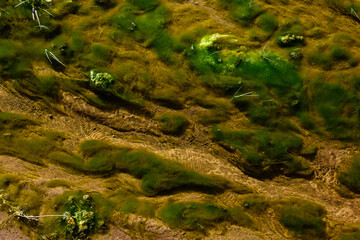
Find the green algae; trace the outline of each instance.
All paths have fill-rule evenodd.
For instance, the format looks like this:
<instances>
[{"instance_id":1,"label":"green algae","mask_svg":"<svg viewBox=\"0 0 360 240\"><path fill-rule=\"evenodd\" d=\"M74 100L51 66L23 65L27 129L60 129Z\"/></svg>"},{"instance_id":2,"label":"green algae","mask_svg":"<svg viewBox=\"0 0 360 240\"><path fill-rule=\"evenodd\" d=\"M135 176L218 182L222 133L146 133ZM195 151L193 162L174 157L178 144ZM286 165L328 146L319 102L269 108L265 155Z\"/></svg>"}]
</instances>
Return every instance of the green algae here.
<instances>
[{"instance_id":1,"label":"green algae","mask_svg":"<svg viewBox=\"0 0 360 240\"><path fill-rule=\"evenodd\" d=\"M0 119L2 122L0 129L0 141L1 145L0 150L1 154L15 156L35 164L43 165L46 164L46 160L53 151L65 151L61 144L65 138L62 133L43 130L36 130L34 121L21 115L3 112L0 112Z\"/></svg>"},{"instance_id":2,"label":"green algae","mask_svg":"<svg viewBox=\"0 0 360 240\"><path fill-rule=\"evenodd\" d=\"M212 133L215 139L216 140L230 145L238 149L246 160L243 162L239 161L242 167L246 173L258 177L273 176L279 174L296 174L304 176L312 175L312 171L310 166L306 161L291 153L288 151L300 151L302 144L302 139L294 134L282 132L270 132L263 130L237 130L228 128L221 126L214 126L212 129Z\"/></svg>"},{"instance_id":3,"label":"green algae","mask_svg":"<svg viewBox=\"0 0 360 240\"><path fill-rule=\"evenodd\" d=\"M278 209L280 216L280 223L284 225L287 228L297 237L309 239L309 238L316 239L323 239L326 235L326 223L324 219L326 212L323 206L306 200L298 199L291 199L291 200L280 202Z\"/></svg>"},{"instance_id":4,"label":"green algae","mask_svg":"<svg viewBox=\"0 0 360 240\"><path fill-rule=\"evenodd\" d=\"M219 223L227 221L240 226L250 226L252 223L251 219L244 213L239 209L226 209L216 205L210 202L201 203L193 202L181 202L179 203L171 204L161 209L159 215L161 219L172 227L176 228L180 228L185 230L205 232L209 229L213 228L219 224Z\"/></svg>"},{"instance_id":5,"label":"green algae","mask_svg":"<svg viewBox=\"0 0 360 240\"><path fill-rule=\"evenodd\" d=\"M131 36L137 41L145 43L148 47L154 47L160 59L165 62L171 62L174 52L176 49L178 44L176 42L169 34L166 30L166 25L169 21L170 13L169 9L165 6L161 5L152 10L140 15L135 15L137 8L129 4L124 4L120 11L113 18L113 22L122 30L125 35Z\"/></svg>"},{"instance_id":6,"label":"green algae","mask_svg":"<svg viewBox=\"0 0 360 240\"><path fill-rule=\"evenodd\" d=\"M161 131L162 131L168 134L179 134L184 131L186 126L188 123L188 121L185 115L179 113L173 112L165 112L157 117L157 118L161 123L160 127Z\"/></svg>"},{"instance_id":7,"label":"green algae","mask_svg":"<svg viewBox=\"0 0 360 240\"><path fill-rule=\"evenodd\" d=\"M114 146L102 141L96 140L90 140L82 143L81 148L82 154L86 161L83 161L82 158L72 154L60 153L55 152L50 156L52 161L75 170L92 174L110 174L116 172L124 172L142 180L142 189L146 195L155 195L178 190L187 189L203 192L217 193L230 189L241 192L247 192L251 190L244 186L231 183L227 180L219 176L213 175L203 175L187 169L182 165L178 163L161 157L149 152L141 150Z\"/></svg>"},{"instance_id":8,"label":"green algae","mask_svg":"<svg viewBox=\"0 0 360 240\"><path fill-rule=\"evenodd\" d=\"M339 234L339 236L335 239L340 240L355 240L360 238L360 229L354 229L356 228L349 230L345 232Z\"/></svg>"},{"instance_id":9,"label":"green algae","mask_svg":"<svg viewBox=\"0 0 360 240\"><path fill-rule=\"evenodd\" d=\"M43 201L44 192L32 183L24 182L20 175L6 174L0 174L0 187L2 191L0 195L1 202L0 207L3 210L13 214L14 215L38 215L40 211Z\"/></svg>"},{"instance_id":10,"label":"green algae","mask_svg":"<svg viewBox=\"0 0 360 240\"><path fill-rule=\"evenodd\" d=\"M50 188L63 187L69 188L71 184L67 181L62 179L54 179L49 181L45 183L45 185Z\"/></svg>"},{"instance_id":11,"label":"green algae","mask_svg":"<svg viewBox=\"0 0 360 240\"><path fill-rule=\"evenodd\" d=\"M351 161L349 165L350 166L345 167L339 172L337 177L340 183L342 184L352 191L356 193L360 193L360 179L359 175L360 171L360 163L359 156L355 155Z\"/></svg>"},{"instance_id":12,"label":"green algae","mask_svg":"<svg viewBox=\"0 0 360 240\"><path fill-rule=\"evenodd\" d=\"M229 16L234 20L245 26L249 25L256 17L260 15L263 11L259 5L254 3L252 0L218 0L219 4L225 8L229 10Z\"/></svg>"}]
</instances>

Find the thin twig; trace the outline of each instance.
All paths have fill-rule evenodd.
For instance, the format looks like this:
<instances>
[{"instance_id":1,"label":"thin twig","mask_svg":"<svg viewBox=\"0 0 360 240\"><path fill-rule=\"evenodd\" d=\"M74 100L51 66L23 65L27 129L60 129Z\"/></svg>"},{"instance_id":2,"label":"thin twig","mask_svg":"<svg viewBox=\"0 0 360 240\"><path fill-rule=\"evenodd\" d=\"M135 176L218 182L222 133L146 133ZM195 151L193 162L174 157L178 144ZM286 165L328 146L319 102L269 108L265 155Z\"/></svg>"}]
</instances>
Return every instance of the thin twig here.
<instances>
[{"instance_id":1,"label":"thin twig","mask_svg":"<svg viewBox=\"0 0 360 240\"><path fill-rule=\"evenodd\" d=\"M46 56L50 63L52 64L52 62L49 56L49 55L59 63L65 67L65 64L60 61L56 56L57 55L55 55L51 52L46 49L44 49Z\"/></svg>"},{"instance_id":2,"label":"thin twig","mask_svg":"<svg viewBox=\"0 0 360 240\"><path fill-rule=\"evenodd\" d=\"M351 9L351 12L359 21L360 19L358 15L354 9L352 7Z\"/></svg>"},{"instance_id":3,"label":"thin twig","mask_svg":"<svg viewBox=\"0 0 360 240\"><path fill-rule=\"evenodd\" d=\"M40 29L42 29L40 21L37 10L36 11L33 7L33 11L35 12L35 15L37 19Z\"/></svg>"},{"instance_id":4,"label":"thin twig","mask_svg":"<svg viewBox=\"0 0 360 240\"><path fill-rule=\"evenodd\" d=\"M0 10L1 11L7 13L9 15L11 14L5 10L1 9ZM0 15L1 17L1 12Z\"/></svg>"},{"instance_id":5,"label":"thin twig","mask_svg":"<svg viewBox=\"0 0 360 240\"><path fill-rule=\"evenodd\" d=\"M29 219L35 219L47 217L69 217L65 215L47 215L37 216L33 216L29 215L31 216L25 215L18 215L16 216L21 217Z\"/></svg>"},{"instance_id":6,"label":"thin twig","mask_svg":"<svg viewBox=\"0 0 360 240\"><path fill-rule=\"evenodd\" d=\"M237 98L247 96L252 97L256 97L259 95L255 94L251 94L255 91L252 91L238 95L237 95L232 98Z\"/></svg>"},{"instance_id":7,"label":"thin twig","mask_svg":"<svg viewBox=\"0 0 360 240\"><path fill-rule=\"evenodd\" d=\"M21 5L27 2L25 1L23 1L21 2L15 6L13 7L16 8Z\"/></svg>"},{"instance_id":8,"label":"thin twig","mask_svg":"<svg viewBox=\"0 0 360 240\"><path fill-rule=\"evenodd\" d=\"M42 11L43 11L49 15L53 17L54 17L50 12L45 9L42 9Z\"/></svg>"}]
</instances>

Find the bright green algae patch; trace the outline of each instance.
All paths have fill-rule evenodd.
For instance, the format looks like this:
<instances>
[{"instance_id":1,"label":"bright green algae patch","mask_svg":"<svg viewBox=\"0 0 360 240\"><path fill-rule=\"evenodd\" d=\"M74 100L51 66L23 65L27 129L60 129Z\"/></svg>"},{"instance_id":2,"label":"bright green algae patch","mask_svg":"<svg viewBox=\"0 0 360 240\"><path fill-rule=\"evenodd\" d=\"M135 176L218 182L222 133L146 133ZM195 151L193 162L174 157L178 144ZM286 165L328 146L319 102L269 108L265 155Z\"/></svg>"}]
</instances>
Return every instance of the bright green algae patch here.
<instances>
[{"instance_id":1,"label":"bright green algae patch","mask_svg":"<svg viewBox=\"0 0 360 240\"><path fill-rule=\"evenodd\" d=\"M303 84L299 74L293 64L274 53L267 51L266 46L260 52L255 52L240 48L238 40L234 36L228 35L214 34L205 36L201 39L199 43L192 46L187 52L190 64L195 69L201 74L204 82L211 86L227 89L238 86L239 83L243 84L243 89L249 89L257 94L260 99L266 100L275 98L279 100L290 109L300 108L301 104L301 97ZM239 94L233 97L239 97Z\"/></svg>"}]
</instances>

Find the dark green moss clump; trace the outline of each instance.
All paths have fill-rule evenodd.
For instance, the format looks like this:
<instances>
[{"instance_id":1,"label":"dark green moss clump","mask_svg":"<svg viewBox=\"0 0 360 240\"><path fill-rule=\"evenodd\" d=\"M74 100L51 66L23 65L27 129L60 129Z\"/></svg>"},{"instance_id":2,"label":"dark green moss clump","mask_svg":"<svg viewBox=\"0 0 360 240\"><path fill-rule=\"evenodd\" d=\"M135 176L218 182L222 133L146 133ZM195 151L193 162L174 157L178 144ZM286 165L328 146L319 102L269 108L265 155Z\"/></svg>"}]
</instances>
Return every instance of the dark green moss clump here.
<instances>
[{"instance_id":1,"label":"dark green moss clump","mask_svg":"<svg viewBox=\"0 0 360 240\"><path fill-rule=\"evenodd\" d=\"M53 179L55 180L51 180L47 182L46 183L45 185L50 188L62 187L66 187L69 188L71 184L67 181L62 179Z\"/></svg>"},{"instance_id":2,"label":"dark green moss clump","mask_svg":"<svg viewBox=\"0 0 360 240\"><path fill-rule=\"evenodd\" d=\"M61 152L65 151L62 146L64 138L63 134L53 131L39 130L35 128L36 126L34 121L22 115L5 112L0 112L0 154L15 156L35 164L43 165L47 163L44 160L48 159L49 154L55 151Z\"/></svg>"},{"instance_id":3,"label":"dark green moss clump","mask_svg":"<svg viewBox=\"0 0 360 240\"><path fill-rule=\"evenodd\" d=\"M165 28L170 19L170 12L168 8L163 5L161 5L141 15L136 14L136 10L143 8L141 7L150 8L157 6L157 1L149 1L138 0L130 2L136 6L126 4L120 9L119 13L114 16L113 21L118 27L122 31L122 35L131 36L140 42L145 42L147 46L152 47L155 49L160 59L165 62L172 62L173 56L177 48L178 44L170 35ZM115 41L119 36L118 34L112 35Z\"/></svg>"},{"instance_id":4,"label":"dark green moss clump","mask_svg":"<svg viewBox=\"0 0 360 240\"><path fill-rule=\"evenodd\" d=\"M145 10L153 8L159 4L159 0L129 0L128 2L138 7L139 9L144 10Z\"/></svg>"},{"instance_id":5,"label":"dark green moss clump","mask_svg":"<svg viewBox=\"0 0 360 240\"><path fill-rule=\"evenodd\" d=\"M157 119L161 121L161 125L160 128L164 133L173 134L178 134L182 132L186 126L188 122L186 116L182 114L175 112L166 112L157 117Z\"/></svg>"},{"instance_id":6,"label":"dark green moss clump","mask_svg":"<svg viewBox=\"0 0 360 240\"><path fill-rule=\"evenodd\" d=\"M23 49L23 45L18 41L14 41L7 39L0 39L0 76L7 77L11 77L12 79L16 79L20 77L28 77L31 75L29 61L28 59L20 55L26 55L24 54L20 54Z\"/></svg>"},{"instance_id":7,"label":"dark green moss clump","mask_svg":"<svg viewBox=\"0 0 360 240\"><path fill-rule=\"evenodd\" d=\"M250 218L244 213L239 209L225 209L210 202L204 203L187 202L185 203L180 203L172 204L162 209L159 214L160 219L168 224L172 227L176 228L180 228L185 230L206 232L209 228L213 228L219 224L219 223L227 221L237 225L244 226L249 226L252 222Z\"/></svg>"},{"instance_id":8,"label":"dark green moss clump","mask_svg":"<svg viewBox=\"0 0 360 240\"><path fill-rule=\"evenodd\" d=\"M257 214L263 214L266 209L270 206L269 202L265 197L257 195L250 195L245 198L242 205L243 206L245 210L251 211Z\"/></svg>"},{"instance_id":9,"label":"dark green moss clump","mask_svg":"<svg viewBox=\"0 0 360 240\"><path fill-rule=\"evenodd\" d=\"M118 203L118 206L121 212L127 214L127 213L131 213L149 218L151 218L155 217L156 210L158 209L158 204L153 202L149 201L140 200L135 197L131 196L120 196L115 198Z\"/></svg>"},{"instance_id":10,"label":"dark green moss clump","mask_svg":"<svg viewBox=\"0 0 360 240\"><path fill-rule=\"evenodd\" d=\"M360 193L360 156L356 155L351 162L349 167L348 167L343 170L338 174L338 178L339 182L347 187L347 188L356 193Z\"/></svg>"},{"instance_id":11,"label":"dark green moss clump","mask_svg":"<svg viewBox=\"0 0 360 240\"><path fill-rule=\"evenodd\" d=\"M24 128L25 126L34 124L34 121L33 121L26 117L22 115L12 113L8 112L0 112L0 130L7 130Z\"/></svg>"},{"instance_id":12,"label":"dark green moss clump","mask_svg":"<svg viewBox=\"0 0 360 240\"><path fill-rule=\"evenodd\" d=\"M341 12L342 14L347 15L351 17L356 21L360 22L359 16L360 8L360 4L355 1L349 1L331 0L327 0L328 5L336 10Z\"/></svg>"},{"instance_id":13,"label":"dark green moss clump","mask_svg":"<svg viewBox=\"0 0 360 240\"><path fill-rule=\"evenodd\" d=\"M342 86L337 83L327 83L322 80L315 80L311 85L311 100L315 109L322 119L326 129L330 133L333 138L346 140L347 139L352 139L356 138L356 132L359 132L357 127L358 123L357 114L357 107L359 104L359 99L353 96Z\"/></svg>"},{"instance_id":14,"label":"dark green moss clump","mask_svg":"<svg viewBox=\"0 0 360 240\"><path fill-rule=\"evenodd\" d=\"M308 163L295 155L293 154L300 151L302 147L302 139L293 134L282 132L270 132L263 130L237 130L231 129L221 126L213 126L212 133L215 139L215 140L228 144L238 149L246 161L240 162L246 173L259 177L271 176L278 174L297 174L305 176L311 175L312 171Z\"/></svg>"},{"instance_id":15,"label":"dark green moss clump","mask_svg":"<svg viewBox=\"0 0 360 240\"><path fill-rule=\"evenodd\" d=\"M77 156L69 154L59 154L55 153L51 155L52 160L60 164L76 170L93 174L108 174L116 172L126 172L137 178L142 179L142 190L149 195L153 195L164 192L185 189L190 189L205 192L221 192L227 189L233 189L237 191L250 191L246 187L242 188L240 185L236 187L227 180L221 177L212 175L203 175L187 169L182 165L173 161L165 159L152 153L146 151L110 145L105 142L96 140L90 140L82 143L81 148L82 154L85 161L81 158Z\"/></svg>"},{"instance_id":16,"label":"dark green moss clump","mask_svg":"<svg viewBox=\"0 0 360 240\"><path fill-rule=\"evenodd\" d=\"M231 18L236 21L245 26L250 24L255 18L261 14L263 10L256 4L251 0L218 0L219 4L225 8L228 9L230 14L230 18Z\"/></svg>"},{"instance_id":17,"label":"dark green moss clump","mask_svg":"<svg viewBox=\"0 0 360 240\"><path fill-rule=\"evenodd\" d=\"M294 199L282 203L279 209L280 213L280 222L287 228L293 232L295 236L304 238L309 239L316 239L325 237L326 233L326 222L323 220L326 215L325 209L321 206L315 203L306 200L298 199Z\"/></svg>"},{"instance_id":18,"label":"dark green moss clump","mask_svg":"<svg viewBox=\"0 0 360 240\"><path fill-rule=\"evenodd\" d=\"M259 21L258 24L261 29L267 33L271 33L276 30L276 29L278 26L278 22L276 18L273 14L268 13L264 13L259 17Z\"/></svg>"},{"instance_id":19,"label":"dark green moss clump","mask_svg":"<svg viewBox=\"0 0 360 240\"><path fill-rule=\"evenodd\" d=\"M339 236L335 239L338 240L355 240L360 239L360 229L358 229L354 228L354 229L349 230L345 232L339 234Z\"/></svg>"}]
</instances>

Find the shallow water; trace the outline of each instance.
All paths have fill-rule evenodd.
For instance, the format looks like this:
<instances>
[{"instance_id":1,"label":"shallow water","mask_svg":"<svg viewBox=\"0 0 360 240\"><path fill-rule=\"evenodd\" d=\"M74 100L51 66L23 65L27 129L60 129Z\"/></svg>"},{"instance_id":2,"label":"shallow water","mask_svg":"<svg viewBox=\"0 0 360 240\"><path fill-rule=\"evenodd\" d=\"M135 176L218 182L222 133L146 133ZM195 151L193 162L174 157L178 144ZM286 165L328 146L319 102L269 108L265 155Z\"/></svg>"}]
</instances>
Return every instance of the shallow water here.
<instances>
[{"instance_id":1,"label":"shallow water","mask_svg":"<svg viewBox=\"0 0 360 240\"><path fill-rule=\"evenodd\" d=\"M360 35L360 1L317 0L313 1L279 0L160 1L156 0L36 1L0 1L0 150L2 166L0 170L1 209L4 213L1 233L7 238L86 239L114 239L118 233L121 239L168 239L239 239L246 234L246 239L356 239L359 235L360 173L357 143L359 137Z\"/></svg>"}]
</instances>

